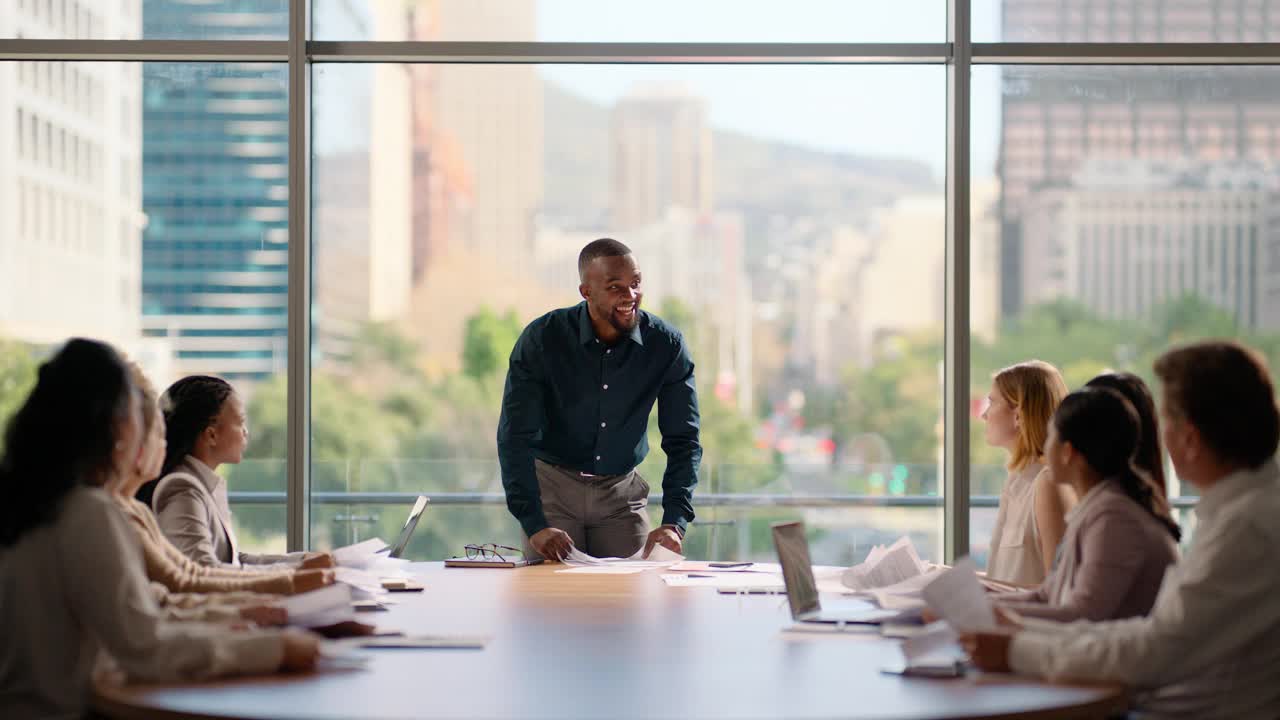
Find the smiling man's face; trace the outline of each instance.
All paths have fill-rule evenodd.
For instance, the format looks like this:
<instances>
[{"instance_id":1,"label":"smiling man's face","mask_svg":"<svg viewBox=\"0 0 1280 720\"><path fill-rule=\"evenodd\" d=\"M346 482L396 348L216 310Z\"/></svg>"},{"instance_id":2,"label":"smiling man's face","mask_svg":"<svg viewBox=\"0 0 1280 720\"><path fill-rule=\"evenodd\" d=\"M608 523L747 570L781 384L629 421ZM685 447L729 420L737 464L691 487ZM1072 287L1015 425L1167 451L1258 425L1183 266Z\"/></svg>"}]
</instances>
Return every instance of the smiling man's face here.
<instances>
[{"instance_id":1,"label":"smiling man's face","mask_svg":"<svg viewBox=\"0 0 1280 720\"><path fill-rule=\"evenodd\" d=\"M588 267L580 290L587 303L589 311L594 320L605 322L621 335L629 334L637 325L642 297L641 272L632 254L595 258Z\"/></svg>"}]
</instances>

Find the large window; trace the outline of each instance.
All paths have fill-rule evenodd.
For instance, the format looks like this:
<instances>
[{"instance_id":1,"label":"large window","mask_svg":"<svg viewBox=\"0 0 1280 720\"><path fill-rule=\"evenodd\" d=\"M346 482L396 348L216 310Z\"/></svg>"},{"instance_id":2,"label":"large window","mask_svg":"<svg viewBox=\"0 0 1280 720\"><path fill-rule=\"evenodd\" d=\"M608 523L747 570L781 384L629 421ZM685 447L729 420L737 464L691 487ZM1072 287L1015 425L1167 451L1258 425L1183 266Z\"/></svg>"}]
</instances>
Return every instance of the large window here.
<instances>
[{"instance_id":1,"label":"large window","mask_svg":"<svg viewBox=\"0 0 1280 720\"><path fill-rule=\"evenodd\" d=\"M925 555L941 557L937 508L859 508L851 496L878 500L939 494L944 233L944 71L938 67L379 65L317 65L314 74L314 241L316 329L312 393L313 490L328 500L332 493L431 493L439 505L414 548L433 558L473 541L521 539L503 501L494 440L507 357L523 325L546 311L578 303L576 256L595 237L618 237L633 248L645 273L645 305L687 334L697 366L705 448L692 552L763 558L772 552L767 523L802 516L823 535L817 551L829 562L851 562L856 551L911 533ZM373 531L388 534L403 518L402 508L313 503L313 542L336 544ZM658 489L665 464L654 422L651 454L639 470ZM909 354L901 373L883 369ZM797 507L764 507L784 498Z\"/></svg>"},{"instance_id":2,"label":"large window","mask_svg":"<svg viewBox=\"0 0 1280 720\"><path fill-rule=\"evenodd\" d=\"M1151 359L1171 342L1210 335L1240 337L1280 361L1280 280L1271 276L1277 226L1280 0L1013 0L604 2L578 0L9 0L0 14L0 327L0 417L13 412L47 351L71 334L104 337L137 356L160 386L189 373L224 375L246 396L251 418L250 458L227 473L242 535L261 548L328 547L393 532L417 493L436 501L409 555L437 560L467 541L519 541L503 502L493 442L502 378L513 339L533 316L577 301L573 258L587 240L612 235L633 246L647 270L647 308L680 326L695 348L706 448L690 552L724 558L767 558L769 521L805 518L820 562L853 562L871 545L907 533L929 558L986 552L1005 457L982 442L981 407L993 370L1032 357L1057 363L1073 387L1108 367L1150 376ZM641 471L657 488L665 459L656 444ZM1174 477L1170 488L1184 509L1195 499Z\"/></svg>"},{"instance_id":3,"label":"large window","mask_svg":"<svg viewBox=\"0 0 1280 720\"><path fill-rule=\"evenodd\" d=\"M1204 338L1235 337L1267 354L1273 368L1280 359L1280 280L1273 261L1280 249L1276 220L1280 205L1280 137L1274 132L1280 113L1280 72L1273 68L992 66L975 69L974 85L990 91L974 96L974 194L986 193L971 228L976 260L971 274L976 308L981 294L996 295L1000 320L994 333L973 325L973 394L984 398L995 369L1035 357L1061 368L1069 387L1076 388L1106 369L1138 373L1159 393L1151 363L1172 343ZM1004 480L1004 453L985 446L977 419L972 444L973 548L980 552L990 539L995 499ZM1196 491L1170 474L1170 492L1185 508Z\"/></svg>"},{"instance_id":4,"label":"large window","mask_svg":"<svg viewBox=\"0 0 1280 720\"><path fill-rule=\"evenodd\" d=\"M284 397L282 388L287 346L287 91L284 65L227 63L92 63L49 60L0 64L0 121L7 160L0 168L0 411L7 418L33 382L38 361L68 336L90 336L110 341L137 360L160 390L186 374L216 374L233 381L247 400L253 437L245 461L222 470L236 490L281 493L285 490ZM245 547L284 549L284 506L275 502L243 507L235 516Z\"/></svg>"}]
</instances>

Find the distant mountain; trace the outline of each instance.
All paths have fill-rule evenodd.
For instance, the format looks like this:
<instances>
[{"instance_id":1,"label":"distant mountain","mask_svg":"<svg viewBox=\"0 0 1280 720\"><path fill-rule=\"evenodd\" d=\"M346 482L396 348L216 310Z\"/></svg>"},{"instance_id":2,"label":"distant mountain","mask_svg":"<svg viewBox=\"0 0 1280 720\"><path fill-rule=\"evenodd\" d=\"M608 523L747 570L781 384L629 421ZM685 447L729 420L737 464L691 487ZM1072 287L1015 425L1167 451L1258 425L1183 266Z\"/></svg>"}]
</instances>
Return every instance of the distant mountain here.
<instances>
[{"instance_id":1,"label":"distant mountain","mask_svg":"<svg viewBox=\"0 0 1280 720\"><path fill-rule=\"evenodd\" d=\"M809 216L854 221L864 217L868 209L881 206L902 195L938 189L929 167L915 160L865 156L816 150L785 142L762 139L735 132L717 130L713 132L714 189L716 208L740 211L749 216ZM610 182L610 109L580 97L552 83L544 83L545 136L544 141L544 206L550 216L589 219L607 217Z\"/></svg>"}]
</instances>

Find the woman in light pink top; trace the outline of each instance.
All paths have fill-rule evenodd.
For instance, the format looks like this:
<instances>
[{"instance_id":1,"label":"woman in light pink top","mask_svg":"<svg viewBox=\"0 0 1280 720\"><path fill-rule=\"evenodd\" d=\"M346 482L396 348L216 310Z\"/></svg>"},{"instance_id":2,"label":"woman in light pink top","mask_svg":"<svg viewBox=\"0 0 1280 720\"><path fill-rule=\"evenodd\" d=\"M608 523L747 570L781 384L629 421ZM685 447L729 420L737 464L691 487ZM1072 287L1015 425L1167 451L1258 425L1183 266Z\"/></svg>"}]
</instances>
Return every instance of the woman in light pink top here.
<instances>
[{"instance_id":1,"label":"woman in light pink top","mask_svg":"<svg viewBox=\"0 0 1280 720\"><path fill-rule=\"evenodd\" d=\"M1009 451L1008 479L1002 490L987 563L987 576L994 580L1025 586L1036 586L1045 578L1065 529L1065 514L1074 500L1069 490L1055 485L1045 470L1042 454L1049 421L1068 388L1056 368L1042 361L1030 361L1005 368L994 375L987 408L982 416L987 444Z\"/></svg>"},{"instance_id":2,"label":"woman in light pink top","mask_svg":"<svg viewBox=\"0 0 1280 720\"><path fill-rule=\"evenodd\" d=\"M1133 462L1143 433L1138 413L1126 397L1108 387L1087 387L1066 397L1052 420L1044 455L1054 481L1071 486L1082 500L1068 515L1066 532L1049 577L1036 590L1000 597L999 604L1020 614L1066 622L1081 619L1099 621L1147 615L1153 605L1167 568L1178 559L1180 531L1157 484Z\"/></svg>"}]
</instances>

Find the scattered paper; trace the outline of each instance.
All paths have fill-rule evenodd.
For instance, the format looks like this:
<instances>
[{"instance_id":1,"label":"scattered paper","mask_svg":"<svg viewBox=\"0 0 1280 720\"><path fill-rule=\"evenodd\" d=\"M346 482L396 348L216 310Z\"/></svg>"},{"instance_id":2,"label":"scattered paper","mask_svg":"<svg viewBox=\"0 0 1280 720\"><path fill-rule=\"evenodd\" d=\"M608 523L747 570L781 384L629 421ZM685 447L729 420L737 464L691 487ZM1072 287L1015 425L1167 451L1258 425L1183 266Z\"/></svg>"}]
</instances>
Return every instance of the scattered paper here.
<instances>
[{"instance_id":1,"label":"scattered paper","mask_svg":"<svg viewBox=\"0 0 1280 720\"><path fill-rule=\"evenodd\" d=\"M643 560L655 562L660 562L669 564L678 563L685 559L683 556L661 545L655 545L652 549L647 557L642 557L643 552L643 548L630 559L635 560Z\"/></svg>"},{"instance_id":2,"label":"scattered paper","mask_svg":"<svg viewBox=\"0 0 1280 720\"><path fill-rule=\"evenodd\" d=\"M709 587L719 589L737 589L741 590L762 588L781 589L785 586L780 574L776 575L759 573L722 573L706 576L670 573L660 575L663 582L670 587Z\"/></svg>"},{"instance_id":3,"label":"scattered paper","mask_svg":"<svg viewBox=\"0 0 1280 720\"><path fill-rule=\"evenodd\" d=\"M901 650L908 665L924 664L941 659L953 659L958 648L958 636L946 621L938 621L924 627L917 633L902 642Z\"/></svg>"},{"instance_id":4,"label":"scattered paper","mask_svg":"<svg viewBox=\"0 0 1280 720\"><path fill-rule=\"evenodd\" d=\"M382 557L381 552L386 550L388 546L384 541L378 538L374 538L355 544L335 549L331 552L337 566L361 569L369 567Z\"/></svg>"},{"instance_id":5,"label":"scattered paper","mask_svg":"<svg viewBox=\"0 0 1280 720\"><path fill-rule=\"evenodd\" d=\"M842 578L843 583L850 588L861 591L893 586L924 574L929 571L929 566L920 559L908 537L902 537L886 549L882 546L874 546L864 561L844 571Z\"/></svg>"},{"instance_id":6,"label":"scattered paper","mask_svg":"<svg viewBox=\"0 0 1280 720\"><path fill-rule=\"evenodd\" d=\"M287 612L289 625L312 628L329 625L354 619L351 589L345 584L338 583L309 592L291 596L283 599L280 604Z\"/></svg>"},{"instance_id":7,"label":"scattered paper","mask_svg":"<svg viewBox=\"0 0 1280 720\"><path fill-rule=\"evenodd\" d=\"M715 573L764 573L781 574L781 566L776 563L752 563L748 565L727 568L711 567L710 561L690 561L686 560L667 568L672 572Z\"/></svg>"},{"instance_id":8,"label":"scattered paper","mask_svg":"<svg viewBox=\"0 0 1280 720\"><path fill-rule=\"evenodd\" d=\"M600 565L578 566L557 570L556 573L591 574L634 574L642 572L651 568L619 564L612 565Z\"/></svg>"},{"instance_id":9,"label":"scattered paper","mask_svg":"<svg viewBox=\"0 0 1280 720\"><path fill-rule=\"evenodd\" d=\"M681 556L663 548L665 555L658 555L656 547L649 560L640 559L641 551L628 558L596 558L585 553L575 547L570 552L561 562L566 565L573 567L602 566L622 566L636 568L640 570L666 568L685 559ZM665 559L654 559L655 555Z\"/></svg>"},{"instance_id":10,"label":"scattered paper","mask_svg":"<svg viewBox=\"0 0 1280 720\"><path fill-rule=\"evenodd\" d=\"M387 592L382 586L379 576L367 571L346 567L338 567L334 569L335 581L350 586L353 598L358 599L381 599Z\"/></svg>"},{"instance_id":11,"label":"scattered paper","mask_svg":"<svg viewBox=\"0 0 1280 720\"><path fill-rule=\"evenodd\" d=\"M976 574L974 561L966 556L960 560L951 568L940 573L922 592L923 598L930 608L957 630L962 632L995 630L996 622L993 607Z\"/></svg>"}]
</instances>

